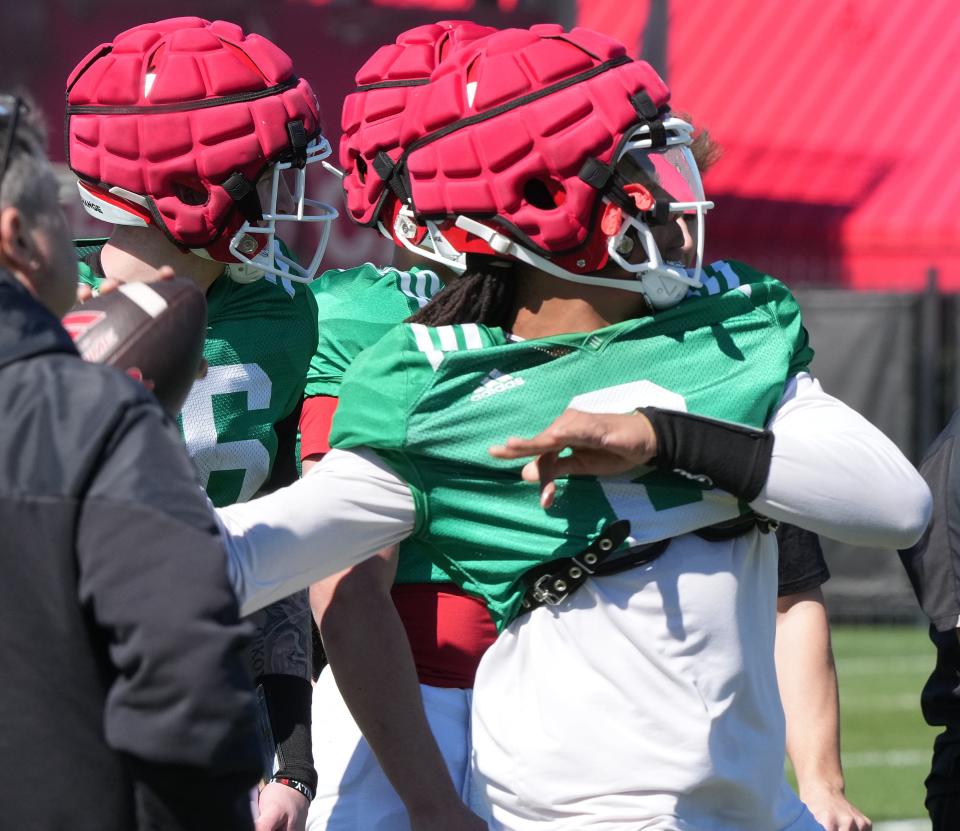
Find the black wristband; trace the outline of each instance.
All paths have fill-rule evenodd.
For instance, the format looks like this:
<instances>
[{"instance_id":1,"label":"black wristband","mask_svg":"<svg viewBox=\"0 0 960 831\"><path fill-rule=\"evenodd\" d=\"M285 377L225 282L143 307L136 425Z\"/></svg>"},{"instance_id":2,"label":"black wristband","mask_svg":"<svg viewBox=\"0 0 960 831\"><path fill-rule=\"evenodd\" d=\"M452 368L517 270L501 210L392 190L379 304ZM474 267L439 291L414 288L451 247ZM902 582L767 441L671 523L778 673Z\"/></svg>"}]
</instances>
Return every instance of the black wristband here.
<instances>
[{"instance_id":1,"label":"black wristband","mask_svg":"<svg viewBox=\"0 0 960 831\"><path fill-rule=\"evenodd\" d=\"M311 792L315 792L318 778L314 766L311 745L311 708L312 686L307 679L281 674L267 674L257 679L263 688L276 748L278 767L273 776L297 781L307 786Z\"/></svg>"},{"instance_id":2,"label":"black wristband","mask_svg":"<svg viewBox=\"0 0 960 831\"><path fill-rule=\"evenodd\" d=\"M661 470L673 472L709 487L721 488L748 503L757 497L767 480L774 442L772 432L677 411L659 409L654 407L645 407L637 410L648 418L656 435L658 453L651 463Z\"/></svg>"},{"instance_id":3,"label":"black wristband","mask_svg":"<svg viewBox=\"0 0 960 831\"><path fill-rule=\"evenodd\" d=\"M295 790L302 794L311 803L315 797L314 791L305 783L295 779L277 774L276 774L267 779L267 784L275 783L280 784Z\"/></svg>"}]
</instances>

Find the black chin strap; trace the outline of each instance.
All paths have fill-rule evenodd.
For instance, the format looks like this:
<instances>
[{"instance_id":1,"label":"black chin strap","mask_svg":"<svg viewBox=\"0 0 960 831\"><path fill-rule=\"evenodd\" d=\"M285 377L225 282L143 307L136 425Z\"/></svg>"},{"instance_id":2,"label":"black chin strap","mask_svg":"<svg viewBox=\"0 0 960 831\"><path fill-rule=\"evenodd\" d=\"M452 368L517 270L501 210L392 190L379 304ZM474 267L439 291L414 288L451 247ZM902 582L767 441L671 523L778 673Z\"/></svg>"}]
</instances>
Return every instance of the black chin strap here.
<instances>
[{"instance_id":1,"label":"black chin strap","mask_svg":"<svg viewBox=\"0 0 960 831\"><path fill-rule=\"evenodd\" d=\"M636 217L643 213L649 224L667 224L671 219L670 205L671 199L668 193L658 186L651 184L649 189L655 200L653 208L643 212L638 209L635 201L625 187L632 183L616 170L615 166L604 164L595 158L587 158L577 176L631 216Z\"/></svg>"},{"instance_id":2,"label":"black chin strap","mask_svg":"<svg viewBox=\"0 0 960 831\"><path fill-rule=\"evenodd\" d=\"M412 205L412 199L404 183L399 164L394 162L386 152L378 151L373 163L374 170L396 196L402 205Z\"/></svg>"},{"instance_id":3,"label":"black chin strap","mask_svg":"<svg viewBox=\"0 0 960 831\"><path fill-rule=\"evenodd\" d=\"M306 131L302 120L293 120L287 123L287 131L290 142L293 166L299 169L303 169L306 165L308 141Z\"/></svg>"},{"instance_id":4,"label":"black chin strap","mask_svg":"<svg viewBox=\"0 0 960 831\"><path fill-rule=\"evenodd\" d=\"M250 181L243 173L236 171L223 183L222 187L234 201L242 215L248 222L255 223L263 221L262 205L257 190L256 183ZM308 137L302 120L291 120L286 126L290 144L290 161L293 166L300 169L305 168L307 157Z\"/></svg>"},{"instance_id":5,"label":"black chin strap","mask_svg":"<svg viewBox=\"0 0 960 831\"><path fill-rule=\"evenodd\" d=\"M578 174L581 179L631 216L636 218L640 213L634 200L626 190L626 185L632 183L616 170L616 161L622 148L622 142L610 164L605 164L594 158L587 158ZM651 149L660 149L667 146L667 133L663 122L664 112L660 111L646 91L640 91L629 98L639 120L639 127L647 126ZM669 205L673 200L668 192L654 182L647 187L655 199L654 208L644 213L647 224L665 224L671 221Z\"/></svg>"},{"instance_id":6,"label":"black chin strap","mask_svg":"<svg viewBox=\"0 0 960 831\"><path fill-rule=\"evenodd\" d=\"M234 172L221 186L235 202L239 210L246 220L252 223L263 221L262 207L255 183L250 182L242 172Z\"/></svg>"}]
</instances>

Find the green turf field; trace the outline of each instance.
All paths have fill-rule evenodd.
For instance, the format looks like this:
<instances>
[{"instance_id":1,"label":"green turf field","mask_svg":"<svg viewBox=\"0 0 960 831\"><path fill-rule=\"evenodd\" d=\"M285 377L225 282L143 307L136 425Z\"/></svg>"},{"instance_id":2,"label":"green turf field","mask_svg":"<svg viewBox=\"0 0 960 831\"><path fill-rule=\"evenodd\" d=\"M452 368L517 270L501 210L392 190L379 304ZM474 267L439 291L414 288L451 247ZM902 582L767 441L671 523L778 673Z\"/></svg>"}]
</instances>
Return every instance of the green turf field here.
<instances>
[{"instance_id":1,"label":"green turf field","mask_svg":"<svg viewBox=\"0 0 960 831\"><path fill-rule=\"evenodd\" d=\"M925 817L923 780L928 772L933 739L937 731L925 724L919 710L920 691L934 664L934 650L924 627L862 626L835 626L831 631L840 684L842 754L848 798L875 821Z\"/></svg>"}]
</instances>

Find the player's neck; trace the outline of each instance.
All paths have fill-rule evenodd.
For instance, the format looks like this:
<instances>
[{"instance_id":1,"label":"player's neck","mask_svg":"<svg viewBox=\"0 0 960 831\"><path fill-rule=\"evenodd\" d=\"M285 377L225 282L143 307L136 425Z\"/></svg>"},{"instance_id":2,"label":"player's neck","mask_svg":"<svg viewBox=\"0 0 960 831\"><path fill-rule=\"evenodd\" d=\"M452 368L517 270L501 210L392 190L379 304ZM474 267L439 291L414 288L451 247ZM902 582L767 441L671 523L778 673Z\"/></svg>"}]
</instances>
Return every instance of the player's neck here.
<instances>
[{"instance_id":1,"label":"player's neck","mask_svg":"<svg viewBox=\"0 0 960 831\"><path fill-rule=\"evenodd\" d=\"M588 332L647 314L647 307L642 297L634 292L597 286L587 286L562 280L543 273L531 270L518 277L516 293L516 310L512 330L513 335L526 339L533 339L568 333Z\"/></svg>"},{"instance_id":2,"label":"player's neck","mask_svg":"<svg viewBox=\"0 0 960 831\"><path fill-rule=\"evenodd\" d=\"M183 250L171 242L158 229L117 226L101 252L101 264L105 275L120 282L141 282L154 278L161 267L165 265L172 267L177 276L188 278L205 292L223 272L225 267L223 263L205 259L191 252Z\"/></svg>"}]
</instances>

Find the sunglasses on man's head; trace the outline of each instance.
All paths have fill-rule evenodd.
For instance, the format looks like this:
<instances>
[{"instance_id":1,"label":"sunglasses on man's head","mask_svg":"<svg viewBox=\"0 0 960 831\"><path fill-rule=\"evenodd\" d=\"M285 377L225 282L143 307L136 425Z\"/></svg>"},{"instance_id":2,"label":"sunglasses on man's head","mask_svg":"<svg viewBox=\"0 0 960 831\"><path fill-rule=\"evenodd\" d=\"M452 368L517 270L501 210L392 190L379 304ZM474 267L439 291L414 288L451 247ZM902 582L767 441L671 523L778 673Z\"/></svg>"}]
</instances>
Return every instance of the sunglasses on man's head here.
<instances>
[{"instance_id":1,"label":"sunglasses on man's head","mask_svg":"<svg viewBox=\"0 0 960 831\"><path fill-rule=\"evenodd\" d=\"M2 136L2 155L0 155L0 189L2 189L2 182L8 166L16 134L21 107L25 106L20 96L0 95L0 136Z\"/></svg>"}]
</instances>

